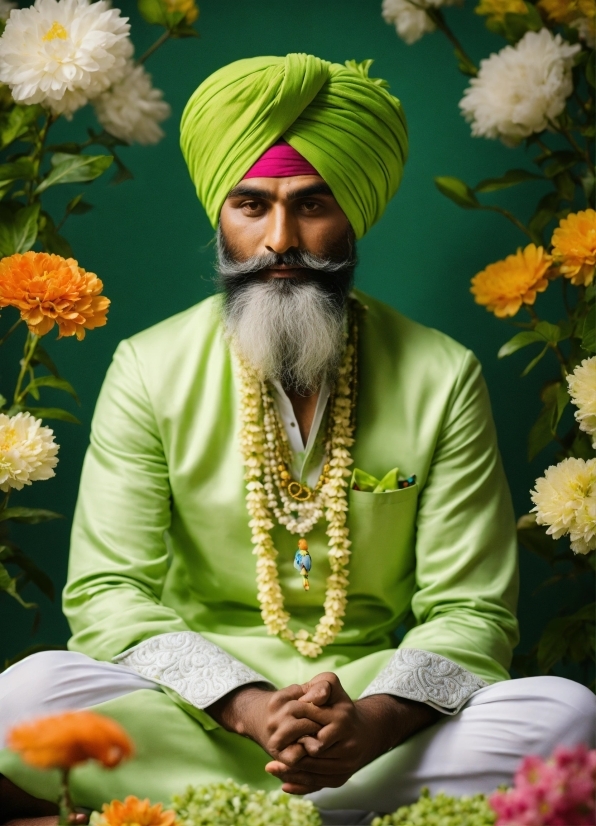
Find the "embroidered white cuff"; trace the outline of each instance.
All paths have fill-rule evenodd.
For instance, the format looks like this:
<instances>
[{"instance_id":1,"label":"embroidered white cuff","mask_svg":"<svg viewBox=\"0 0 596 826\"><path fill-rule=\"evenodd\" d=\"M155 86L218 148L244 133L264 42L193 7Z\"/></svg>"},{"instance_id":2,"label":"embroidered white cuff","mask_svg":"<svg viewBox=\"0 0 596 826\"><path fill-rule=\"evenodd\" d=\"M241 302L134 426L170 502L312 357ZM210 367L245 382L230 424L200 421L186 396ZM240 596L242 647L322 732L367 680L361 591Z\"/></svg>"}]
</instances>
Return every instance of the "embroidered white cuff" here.
<instances>
[{"instance_id":1,"label":"embroidered white cuff","mask_svg":"<svg viewBox=\"0 0 596 826\"><path fill-rule=\"evenodd\" d=\"M196 632L186 631L161 634L144 641L114 658L113 662L129 667L138 674L158 684L174 690L184 700L199 709L204 709L236 688L255 682L263 682L271 685L268 680Z\"/></svg>"},{"instance_id":2,"label":"embroidered white cuff","mask_svg":"<svg viewBox=\"0 0 596 826\"><path fill-rule=\"evenodd\" d=\"M390 662L362 693L361 698L377 694L388 694L425 703L445 714L452 715L458 713L473 693L487 685L485 681L448 659L435 653L417 649L400 648L396 650Z\"/></svg>"}]
</instances>

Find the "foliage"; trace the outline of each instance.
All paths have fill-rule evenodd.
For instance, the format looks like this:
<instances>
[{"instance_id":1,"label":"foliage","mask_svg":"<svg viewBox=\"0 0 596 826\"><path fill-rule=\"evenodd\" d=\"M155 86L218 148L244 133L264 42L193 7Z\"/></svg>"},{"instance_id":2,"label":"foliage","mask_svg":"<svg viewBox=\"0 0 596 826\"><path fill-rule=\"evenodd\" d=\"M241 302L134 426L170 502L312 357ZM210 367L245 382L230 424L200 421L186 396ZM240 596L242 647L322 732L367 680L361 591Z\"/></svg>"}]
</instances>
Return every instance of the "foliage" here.
<instances>
[{"instance_id":1,"label":"foliage","mask_svg":"<svg viewBox=\"0 0 596 826\"><path fill-rule=\"evenodd\" d=\"M172 808L176 812L178 826L320 826L321 820L312 802L280 792L253 791L247 786L229 780L224 783L216 783L188 788L184 794L172 797Z\"/></svg>"},{"instance_id":2,"label":"foliage","mask_svg":"<svg viewBox=\"0 0 596 826\"><path fill-rule=\"evenodd\" d=\"M400 807L395 813L375 818L371 826L493 826L496 821L496 815L489 805L486 796L481 794L469 797L451 797L441 793L431 798L429 790L425 788L422 792L419 800L409 806Z\"/></svg>"},{"instance_id":3,"label":"foliage","mask_svg":"<svg viewBox=\"0 0 596 826\"><path fill-rule=\"evenodd\" d=\"M112 184L119 184L133 177L118 154L128 144L106 131L89 130L85 141L70 141L52 145L49 140L52 128L61 116L39 104L23 105L13 99L9 86L0 83L0 257L5 268L30 251L41 251L60 256L55 265L71 269L74 280L81 273L68 240L61 234L65 224L71 217L88 213L94 206L86 198L84 188L113 169ZM28 413L36 419L80 423L70 410L43 402L47 389L65 394L79 404L79 399L73 386L61 373L42 343L42 336L32 320L31 306L39 299L44 322L60 313L46 294L45 301L34 293L25 296L31 305L28 309L14 295L8 297L0 290L3 330L0 334L0 345L27 327L16 383L11 392L0 396L0 413L12 417L19 413ZM9 528L15 524L35 524L61 518L60 514L41 508L28 508L25 497L13 506L16 484L9 481L3 488L5 494L0 503L0 592L36 613L34 629L39 621L38 605L23 598L23 589L31 582L49 599L54 599L54 588L51 580L11 538ZM158 21L166 31L134 65L140 65L169 38L198 36L189 22L199 16L194 0L180 0L185 10ZM59 219L51 214L45 201L46 192L54 187L78 185ZM77 332L60 326L61 336L74 333L82 339L84 330L100 324L82 322ZM101 289L101 282L92 275L95 281L88 289ZM140 11L145 14L146 1L139 0ZM0 451L9 449L11 445L0 444ZM7 24L0 20L0 35ZM86 301L93 300L90 292Z\"/></svg>"},{"instance_id":4,"label":"foliage","mask_svg":"<svg viewBox=\"0 0 596 826\"><path fill-rule=\"evenodd\" d=\"M503 120L512 119L513 103L506 112L505 73L498 77L500 55L507 54L500 64L510 72L515 50L532 42L537 62L540 57L538 42L562 54L557 88L549 76L540 90L542 111L538 111L529 69L536 68L536 78L543 67L522 66L516 81L525 91L526 107L535 104L534 119L526 128L525 137L511 140L504 131L499 134L506 145L532 153L533 171L517 167L473 185L450 175L434 178L438 191L462 209L496 212L512 223L552 263L543 281L533 284L529 274L514 268L512 256L488 267L473 280L476 299L499 317L514 316L522 305L529 319L514 322L518 330L499 350L500 359L527 348L531 355L521 377L527 376L541 360L549 357L554 371L540 391L541 409L528 437L528 460L533 460L554 443L557 461L573 457L586 461L595 455L591 440L567 412L570 399L567 380L580 363L596 353L594 258L596 240L594 172L594 6L565 0L481 0L474 11L485 16L488 29L511 44L490 57L493 86L485 100L503 108ZM541 589L568 580L578 585L573 605L561 606L559 614L548 622L538 643L529 654L515 657L514 665L524 674L552 673L560 663L578 663L589 685L594 662L594 599L582 604L594 576L594 555L588 558L570 552L567 538L552 539L544 525L538 524L533 513L519 520L519 539L523 548L539 556L552 567L552 575L541 584ZM481 61L480 70L471 60L438 8L425 10L454 47L459 70L471 79L460 106L465 113L472 90L477 94L489 61ZM490 197L509 187L527 186L529 194L536 182L542 182L541 194L527 223ZM561 320L542 318L536 307L537 292L554 289L558 281L566 314ZM569 260L571 245L586 254L579 269ZM557 240L570 232L572 242L562 253ZM563 108L553 117L543 113L559 102ZM595 229L587 229L582 220L586 215ZM589 547L596 546L595 538L588 540ZM543 38L533 35L547 29ZM490 134L474 128L474 134ZM517 294L514 281L519 281Z\"/></svg>"}]
</instances>

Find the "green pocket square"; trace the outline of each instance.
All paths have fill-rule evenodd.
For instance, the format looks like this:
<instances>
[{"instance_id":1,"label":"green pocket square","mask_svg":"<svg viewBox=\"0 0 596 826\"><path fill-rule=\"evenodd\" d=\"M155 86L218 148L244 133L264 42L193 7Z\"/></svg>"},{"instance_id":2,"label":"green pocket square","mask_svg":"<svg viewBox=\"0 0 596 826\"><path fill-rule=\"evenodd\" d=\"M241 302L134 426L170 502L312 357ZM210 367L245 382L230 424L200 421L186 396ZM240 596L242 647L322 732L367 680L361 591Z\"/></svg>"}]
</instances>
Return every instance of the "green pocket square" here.
<instances>
[{"instance_id":1,"label":"green pocket square","mask_svg":"<svg viewBox=\"0 0 596 826\"><path fill-rule=\"evenodd\" d=\"M390 471L380 480L362 470L355 468L352 475L351 484L351 488L362 491L376 493L381 493L399 489L398 480L399 468L395 468Z\"/></svg>"}]
</instances>

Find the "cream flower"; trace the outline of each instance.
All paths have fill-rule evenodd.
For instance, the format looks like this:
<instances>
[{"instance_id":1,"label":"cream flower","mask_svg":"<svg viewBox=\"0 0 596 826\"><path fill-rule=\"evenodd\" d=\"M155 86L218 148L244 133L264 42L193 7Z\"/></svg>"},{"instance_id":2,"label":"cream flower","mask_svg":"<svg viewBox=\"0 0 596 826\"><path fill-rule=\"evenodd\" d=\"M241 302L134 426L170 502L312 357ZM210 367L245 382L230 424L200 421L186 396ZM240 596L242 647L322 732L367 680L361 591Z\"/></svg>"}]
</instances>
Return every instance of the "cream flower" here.
<instances>
[{"instance_id":1,"label":"cream flower","mask_svg":"<svg viewBox=\"0 0 596 826\"><path fill-rule=\"evenodd\" d=\"M579 408L575 412L575 418L579 423L580 429L593 437L592 446L596 449L596 356L583 360L567 378L571 401Z\"/></svg>"},{"instance_id":2,"label":"cream flower","mask_svg":"<svg viewBox=\"0 0 596 826\"><path fill-rule=\"evenodd\" d=\"M35 481L46 480L55 476L53 468L58 464L57 454L59 447L54 441L54 433L50 428L43 426L41 420L33 417L28 413L19 413L12 417L0 413L0 490L6 493L12 488L19 490Z\"/></svg>"},{"instance_id":3,"label":"cream flower","mask_svg":"<svg viewBox=\"0 0 596 826\"><path fill-rule=\"evenodd\" d=\"M106 130L116 137L129 143L137 143L145 145L158 143L163 137L164 133L158 124L170 116L171 108L163 99L163 92L152 86L151 77L142 66L137 66L130 60L125 76L108 90L96 98L93 102L98 120Z\"/></svg>"},{"instance_id":4,"label":"cream flower","mask_svg":"<svg viewBox=\"0 0 596 826\"><path fill-rule=\"evenodd\" d=\"M413 0L383 0L382 9L383 19L389 24L393 24L400 38L408 44L412 44L417 41L426 33L434 31L436 27L424 9L428 7L436 7L450 5L458 5L462 0Z\"/></svg>"},{"instance_id":5,"label":"cream flower","mask_svg":"<svg viewBox=\"0 0 596 826\"><path fill-rule=\"evenodd\" d=\"M125 72L128 58L132 56L133 48L129 38L129 25L118 9L111 9L108 0L100 0L92 3L88 0L37 0L33 6L12 12L0 41L0 81L8 84L16 101L27 104L40 103L56 114L64 113L68 116L121 78Z\"/></svg>"},{"instance_id":6,"label":"cream flower","mask_svg":"<svg viewBox=\"0 0 596 826\"><path fill-rule=\"evenodd\" d=\"M467 121L472 123L472 135L501 139L506 145L515 145L530 134L544 130L564 109L566 100L573 90L571 72L575 54L582 49L579 44L572 45L562 39L559 34L554 35L544 27L538 32L527 32L515 46L508 46L481 62L478 76L472 79L459 105Z\"/></svg>"},{"instance_id":7,"label":"cream flower","mask_svg":"<svg viewBox=\"0 0 596 826\"><path fill-rule=\"evenodd\" d=\"M537 524L549 525L547 533L557 540L568 533L571 540L571 547L574 552L584 554L596 549L596 458L588 460L568 458L546 470L545 475L536 481L535 488L531 493Z\"/></svg>"},{"instance_id":8,"label":"cream flower","mask_svg":"<svg viewBox=\"0 0 596 826\"><path fill-rule=\"evenodd\" d=\"M7 20L12 10L17 7L17 2L9 2L9 0L0 0L0 20Z\"/></svg>"}]
</instances>

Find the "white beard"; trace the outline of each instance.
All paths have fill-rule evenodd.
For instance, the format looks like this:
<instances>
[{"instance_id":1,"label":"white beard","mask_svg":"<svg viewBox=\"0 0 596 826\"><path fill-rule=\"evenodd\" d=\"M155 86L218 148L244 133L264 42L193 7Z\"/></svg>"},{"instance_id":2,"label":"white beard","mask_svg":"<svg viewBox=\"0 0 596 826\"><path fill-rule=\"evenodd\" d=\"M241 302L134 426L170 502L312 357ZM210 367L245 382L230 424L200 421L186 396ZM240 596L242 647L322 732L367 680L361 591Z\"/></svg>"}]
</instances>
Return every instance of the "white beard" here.
<instances>
[{"instance_id":1,"label":"white beard","mask_svg":"<svg viewBox=\"0 0 596 826\"><path fill-rule=\"evenodd\" d=\"M293 283L284 279L255 280L239 292L227 297L224 314L224 324L227 336L238 352L263 380L280 380L285 388L304 393L316 391L325 377L333 381L342 356L344 344L344 314L335 301L314 281Z\"/></svg>"}]
</instances>

